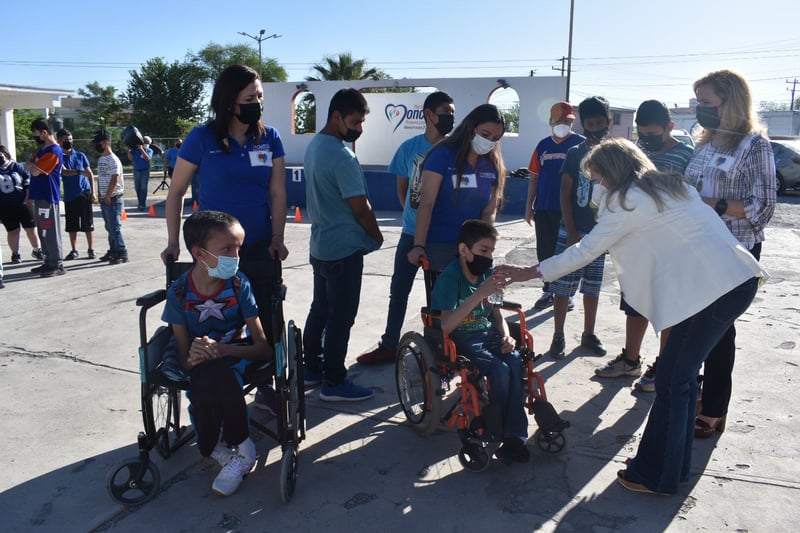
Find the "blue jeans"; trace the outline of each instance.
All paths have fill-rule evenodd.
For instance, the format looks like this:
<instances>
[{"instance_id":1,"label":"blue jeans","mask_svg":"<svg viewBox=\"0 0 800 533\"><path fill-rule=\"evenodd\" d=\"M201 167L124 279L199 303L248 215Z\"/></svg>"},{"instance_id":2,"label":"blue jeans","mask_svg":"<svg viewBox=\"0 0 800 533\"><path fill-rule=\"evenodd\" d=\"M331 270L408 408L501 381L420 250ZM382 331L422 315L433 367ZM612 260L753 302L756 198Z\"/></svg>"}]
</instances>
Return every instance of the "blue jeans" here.
<instances>
[{"instance_id":1,"label":"blue jeans","mask_svg":"<svg viewBox=\"0 0 800 533\"><path fill-rule=\"evenodd\" d=\"M397 245L394 261L394 271L391 279L389 304L386 327L380 343L382 347L395 351L398 345L401 331L407 309L408 299L419 267L411 264L406 257L413 247L414 241L414 236L402 232Z\"/></svg>"},{"instance_id":2,"label":"blue jeans","mask_svg":"<svg viewBox=\"0 0 800 533\"><path fill-rule=\"evenodd\" d=\"M673 327L666 345L659 357L655 383L656 395L636 456L628 467L626 478L643 484L653 491L664 493L676 493L678 483L688 481L690 472L697 398L697 378L700 366L723 335L752 302L758 288L758 278L752 278L719 298L709 306Z\"/></svg>"},{"instance_id":3,"label":"blue jeans","mask_svg":"<svg viewBox=\"0 0 800 533\"><path fill-rule=\"evenodd\" d=\"M107 205L102 198L100 202L101 211L104 221L108 237L109 248L112 254L123 254L127 252L123 237L121 231L121 215L124 205L123 197L120 195L111 199L111 205Z\"/></svg>"},{"instance_id":4,"label":"blue jeans","mask_svg":"<svg viewBox=\"0 0 800 533\"><path fill-rule=\"evenodd\" d=\"M455 341L459 354L468 358L478 369L481 374L487 377L490 385L489 394L490 403L499 407L503 415L503 426L504 438L518 437L523 439L527 437L528 420L524 407L522 385L522 365L518 352L501 353L503 338L497 330L493 330L467 334Z\"/></svg>"},{"instance_id":5,"label":"blue jeans","mask_svg":"<svg viewBox=\"0 0 800 533\"><path fill-rule=\"evenodd\" d=\"M363 267L363 254L359 252L341 259L332 261L324 261L309 257L313 270L313 297L304 330L304 364L311 370L317 372L322 370L325 379L331 386L341 384L346 378L347 372L344 363L347 352L351 328L354 323L359 306Z\"/></svg>"},{"instance_id":6,"label":"blue jeans","mask_svg":"<svg viewBox=\"0 0 800 533\"><path fill-rule=\"evenodd\" d=\"M133 169L134 187L137 197L138 202L137 206L140 208L146 207L146 201L148 193L148 189L150 173L150 169Z\"/></svg>"}]
</instances>

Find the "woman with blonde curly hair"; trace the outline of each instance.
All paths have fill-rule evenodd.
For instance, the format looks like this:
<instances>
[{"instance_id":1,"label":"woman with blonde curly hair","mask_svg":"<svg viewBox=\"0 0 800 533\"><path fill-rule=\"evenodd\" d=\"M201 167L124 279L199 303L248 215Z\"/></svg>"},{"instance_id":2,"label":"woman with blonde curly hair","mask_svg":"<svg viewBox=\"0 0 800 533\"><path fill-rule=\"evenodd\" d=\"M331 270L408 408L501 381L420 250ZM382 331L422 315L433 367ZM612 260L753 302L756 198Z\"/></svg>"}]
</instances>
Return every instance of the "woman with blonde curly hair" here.
<instances>
[{"instance_id":1,"label":"woman with blonde curly hair","mask_svg":"<svg viewBox=\"0 0 800 533\"><path fill-rule=\"evenodd\" d=\"M728 70L720 70L708 74L694 83L694 89L697 99L697 121L703 128L695 153L685 171L687 180L694 185L705 203L714 209L731 232L756 259L760 258L764 229L772 217L776 200L776 175L773 152L767 138L760 132L760 125L753 108L750 91L746 80L738 73ZM695 436L699 438L710 438L716 431L723 432L731 394L735 347L735 329L733 324L711 352L705 364L703 375L702 410L696 421Z\"/></svg>"}]
</instances>

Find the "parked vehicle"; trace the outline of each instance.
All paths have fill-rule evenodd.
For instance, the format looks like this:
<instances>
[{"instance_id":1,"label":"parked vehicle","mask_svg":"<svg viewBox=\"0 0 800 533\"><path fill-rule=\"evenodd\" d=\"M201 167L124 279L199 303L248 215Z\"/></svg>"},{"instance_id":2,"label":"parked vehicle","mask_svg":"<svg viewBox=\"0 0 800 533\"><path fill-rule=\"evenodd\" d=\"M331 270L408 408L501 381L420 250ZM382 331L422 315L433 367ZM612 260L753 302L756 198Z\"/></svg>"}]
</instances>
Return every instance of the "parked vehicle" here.
<instances>
[{"instance_id":1,"label":"parked vehicle","mask_svg":"<svg viewBox=\"0 0 800 533\"><path fill-rule=\"evenodd\" d=\"M687 130L679 129L673 129L671 133L672 136L681 142L689 146L694 147L695 143L691 135Z\"/></svg>"},{"instance_id":2,"label":"parked vehicle","mask_svg":"<svg viewBox=\"0 0 800 533\"><path fill-rule=\"evenodd\" d=\"M771 140L770 143L772 147L774 154L776 170L776 186L778 194L783 194L786 190L800 188L800 140Z\"/></svg>"}]
</instances>

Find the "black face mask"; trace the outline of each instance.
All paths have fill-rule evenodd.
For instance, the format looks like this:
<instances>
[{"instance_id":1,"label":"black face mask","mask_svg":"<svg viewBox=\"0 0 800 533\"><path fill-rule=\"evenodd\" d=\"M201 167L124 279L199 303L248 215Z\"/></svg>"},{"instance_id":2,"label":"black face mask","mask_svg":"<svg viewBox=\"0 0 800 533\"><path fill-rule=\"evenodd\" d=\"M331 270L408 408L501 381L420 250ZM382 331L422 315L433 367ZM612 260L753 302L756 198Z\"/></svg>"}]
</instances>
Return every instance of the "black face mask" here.
<instances>
[{"instance_id":1,"label":"black face mask","mask_svg":"<svg viewBox=\"0 0 800 533\"><path fill-rule=\"evenodd\" d=\"M61 144L62 150L66 151L70 151L72 148L72 142L68 141L66 141Z\"/></svg>"},{"instance_id":2,"label":"black face mask","mask_svg":"<svg viewBox=\"0 0 800 533\"><path fill-rule=\"evenodd\" d=\"M32 136L33 140L35 140L39 145L43 145L45 141L38 136Z\"/></svg>"},{"instance_id":3,"label":"black face mask","mask_svg":"<svg viewBox=\"0 0 800 533\"><path fill-rule=\"evenodd\" d=\"M99 153L103 153L105 150L104 146L100 143L97 143L94 145L97 152Z\"/></svg>"},{"instance_id":4,"label":"black face mask","mask_svg":"<svg viewBox=\"0 0 800 533\"><path fill-rule=\"evenodd\" d=\"M659 151L666 144L663 138L663 134L659 135L639 135L639 141L642 146L649 151L654 152Z\"/></svg>"},{"instance_id":5,"label":"black face mask","mask_svg":"<svg viewBox=\"0 0 800 533\"><path fill-rule=\"evenodd\" d=\"M718 114L718 107L713 106L696 105L696 117L698 122L703 128L710 129L715 129L720 126L721 120Z\"/></svg>"},{"instance_id":6,"label":"black face mask","mask_svg":"<svg viewBox=\"0 0 800 533\"><path fill-rule=\"evenodd\" d=\"M473 260L466 262L467 267L471 274L476 276L480 276L486 273L492 268L493 260L492 258L483 256L477 254L473 254Z\"/></svg>"},{"instance_id":7,"label":"black face mask","mask_svg":"<svg viewBox=\"0 0 800 533\"><path fill-rule=\"evenodd\" d=\"M343 141L350 143L354 142L361 136L362 132L354 129L348 128L346 133L343 137Z\"/></svg>"},{"instance_id":8,"label":"black face mask","mask_svg":"<svg viewBox=\"0 0 800 533\"><path fill-rule=\"evenodd\" d=\"M438 121L435 127L438 132L442 135L446 135L451 132L454 126L454 116L450 114L438 114Z\"/></svg>"},{"instance_id":9,"label":"black face mask","mask_svg":"<svg viewBox=\"0 0 800 533\"><path fill-rule=\"evenodd\" d=\"M261 118L263 111L263 106L261 102L254 102L252 103L239 104L240 112L236 116L242 123L250 125L256 125Z\"/></svg>"},{"instance_id":10,"label":"black face mask","mask_svg":"<svg viewBox=\"0 0 800 533\"><path fill-rule=\"evenodd\" d=\"M609 131L608 127L593 131L591 130L585 130L584 135L589 139L593 140L597 142L601 141L605 137L606 137Z\"/></svg>"}]
</instances>

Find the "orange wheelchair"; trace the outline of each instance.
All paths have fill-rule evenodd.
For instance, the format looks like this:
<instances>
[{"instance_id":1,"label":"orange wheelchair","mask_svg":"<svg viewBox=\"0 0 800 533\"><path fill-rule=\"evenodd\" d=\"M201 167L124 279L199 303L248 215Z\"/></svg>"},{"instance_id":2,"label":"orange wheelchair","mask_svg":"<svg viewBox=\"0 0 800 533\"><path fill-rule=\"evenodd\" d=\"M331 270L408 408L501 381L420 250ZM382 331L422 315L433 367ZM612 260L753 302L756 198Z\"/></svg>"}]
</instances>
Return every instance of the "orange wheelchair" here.
<instances>
[{"instance_id":1,"label":"orange wheelchair","mask_svg":"<svg viewBox=\"0 0 800 533\"><path fill-rule=\"evenodd\" d=\"M440 314L430 308L430 297L436 276L430 269L426 259L422 257L428 306L421 308L423 333L412 331L404 334L399 343L395 366L395 373L398 397L408 423L421 435L429 435L442 426L456 429L461 441L458 459L465 469L477 472L485 470L490 462L489 445L503 440L501 412L488 402L488 391L491 385L466 357L458 354L455 344L436 324ZM529 415L533 414L538 428L533 438L540 449L548 453L559 453L566 445L565 429L569 427L569 422L561 419L553 406L548 402L543 378L533 367L542 354L535 356L533 336L526 328L524 314L519 304L504 302L500 308L518 316L519 322L508 322L511 333L516 340L523 366L523 385L524 403Z\"/></svg>"}]
</instances>

